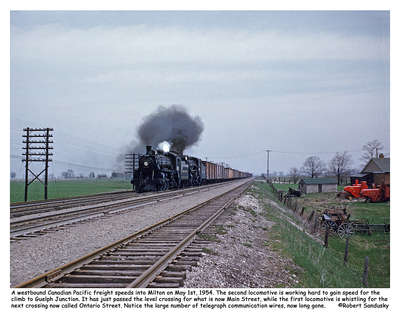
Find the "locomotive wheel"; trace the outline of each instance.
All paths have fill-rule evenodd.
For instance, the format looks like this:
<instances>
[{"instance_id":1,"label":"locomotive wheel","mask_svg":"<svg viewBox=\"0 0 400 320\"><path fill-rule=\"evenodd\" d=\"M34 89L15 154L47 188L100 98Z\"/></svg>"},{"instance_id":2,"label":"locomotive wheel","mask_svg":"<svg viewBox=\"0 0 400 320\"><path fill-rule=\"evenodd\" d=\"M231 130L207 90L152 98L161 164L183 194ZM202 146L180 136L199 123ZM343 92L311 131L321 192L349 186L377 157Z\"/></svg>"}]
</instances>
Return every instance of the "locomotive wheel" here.
<instances>
[{"instance_id":1,"label":"locomotive wheel","mask_svg":"<svg viewBox=\"0 0 400 320\"><path fill-rule=\"evenodd\" d=\"M354 229L351 223L342 223L338 228L337 233L339 236L341 239L349 237L354 233Z\"/></svg>"}]
</instances>

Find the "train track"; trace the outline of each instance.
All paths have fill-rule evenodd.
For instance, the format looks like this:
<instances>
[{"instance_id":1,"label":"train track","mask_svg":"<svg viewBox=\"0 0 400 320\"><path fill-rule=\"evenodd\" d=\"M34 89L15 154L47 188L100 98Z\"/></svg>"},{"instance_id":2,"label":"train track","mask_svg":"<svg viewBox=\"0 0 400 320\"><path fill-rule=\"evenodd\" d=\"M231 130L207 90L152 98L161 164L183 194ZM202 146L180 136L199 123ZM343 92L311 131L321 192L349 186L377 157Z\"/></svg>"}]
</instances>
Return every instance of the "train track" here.
<instances>
[{"instance_id":1,"label":"train track","mask_svg":"<svg viewBox=\"0 0 400 320\"><path fill-rule=\"evenodd\" d=\"M104 218L110 215L122 214L128 210L136 209L148 205L154 204L161 201L165 201L175 199L181 197L190 195L197 192L206 191L226 185L224 184L218 184L186 189L153 194L144 196L117 200L106 202L52 211L46 211L41 213L37 213L33 215L26 215L15 217L10 219L10 237L11 241L16 241L38 236L47 232L51 232L72 224L86 222L93 219Z\"/></svg>"},{"instance_id":2,"label":"train track","mask_svg":"<svg viewBox=\"0 0 400 320\"><path fill-rule=\"evenodd\" d=\"M19 284L17 288L37 287L58 288L120 288L147 287L170 288L182 286L187 269L195 265L203 254L202 250L208 241L199 235L243 192L247 189L251 182L247 181L233 189L140 231L135 233L130 236L91 253L79 259L43 274L29 281Z\"/></svg>"},{"instance_id":3,"label":"train track","mask_svg":"<svg viewBox=\"0 0 400 320\"><path fill-rule=\"evenodd\" d=\"M10 205L10 218L23 217L21 216L33 215L46 212L94 204L133 198L142 198L144 194L140 194L130 191L119 191L117 192L112 192L100 194L59 199L53 199L45 201L36 201L24 203L14 203ZM182 191L182 189L178 190L161 192L148 192L145 196L165 193L166 194ZM217 185L217 184L211 184L198 187L193 187L187 189L192 190L210 187L210 186Z\"/></svg>"},{"instance_id":4,"label":"train track","mask_svg":"<svg viewBox=\"0 0 400 320\"><path fill-rule=\"evenodd\" d=\"M92 204L99 203L107 201L111 201L140 196L132 191L120 191L94 195L82 196L72 198L54 199L49 200L45 201L38 201L23 203L14 203L10 205L10 214L11 218L40 213L51 211L64 209L72 207L82 206L88 204Z\"/></svg>"}]
</instances>

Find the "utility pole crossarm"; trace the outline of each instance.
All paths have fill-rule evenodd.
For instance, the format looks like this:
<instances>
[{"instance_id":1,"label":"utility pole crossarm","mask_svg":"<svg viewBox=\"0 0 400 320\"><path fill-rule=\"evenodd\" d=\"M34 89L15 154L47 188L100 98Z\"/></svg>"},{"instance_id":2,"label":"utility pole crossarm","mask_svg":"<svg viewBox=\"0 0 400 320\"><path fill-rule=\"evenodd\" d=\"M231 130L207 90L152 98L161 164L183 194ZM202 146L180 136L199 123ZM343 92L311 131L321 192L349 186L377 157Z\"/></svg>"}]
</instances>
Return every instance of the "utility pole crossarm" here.
<instances>
[{"instance_id":1,"label":"utility pole crossarm","mask_svg":"<svg viewBox=\"0 0 400 320\"><path fill-rule=\"evenodd\" d=\"M28 187L33 181L37 180L44 184L44 197L47 201L48 171L49 163L53 160L49 158L54 154L48 152L54 148L49 145L53 143L53 141L49 139L54 136L49 133L54 130L51 128L23 128L24 134L21 136L26 139L23 140L25 153L23 153L24 158L21 162L25 162L25 192L24 199L26 203L28 196ZM39 174L35 174L29 167L29 162L45 162L45 167ZM44 172L45 173L44 182L38 177ZM34 177L30 182L29 180L29 171ZM42 138L45 140L32 140L32 138ZM44 150L41 152L32 152L32 150ZM37 147L31 147L31 144L37 144ZM31 132L39 132L39 134L31 134Z\"/></svg>"}]
</instances>

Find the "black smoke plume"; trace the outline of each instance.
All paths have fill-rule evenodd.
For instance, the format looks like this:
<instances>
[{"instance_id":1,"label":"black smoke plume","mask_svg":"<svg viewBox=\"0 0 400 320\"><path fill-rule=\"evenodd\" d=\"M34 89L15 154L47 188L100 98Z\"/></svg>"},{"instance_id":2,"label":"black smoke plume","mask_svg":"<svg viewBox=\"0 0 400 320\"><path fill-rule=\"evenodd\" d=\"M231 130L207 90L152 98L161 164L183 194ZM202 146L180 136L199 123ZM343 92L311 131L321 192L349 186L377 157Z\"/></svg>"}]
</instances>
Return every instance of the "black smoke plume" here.
<instances>
[{"instance_id":1,"label":"black smoke plume","mask_svg":"<svg viewBox=\"0 0 400 320\"><path fill-rule=\"evenodd\" d=\"M127 147L125 153L131 152L140 153L145 153L145 145L151 145L156 148L160 142L167 141L171 144L171 150L182 154L185 149L196 144L199 140L204 128L203 123L199 116L193 117L189 115L185 107L180 105L172 105L169 107L165 107L161 106L153 113L145 117L143 122L139 127L137 131L138 138L132 141ZM118 160L122 160L125 154L121 154L118 158Z\"/></svg>"},{"instance_id":2,"label":"black smoke plume","mask_svg":"<svg viewBox=\"0 0 400 320\"><path fill-rule=\"evenodd\" d=\"M167 108L160 106L157 111L147 116L142 124L138 129L138 136L141 142L145 145L150 145L155 146L164 141L168 141L171 145L171 150L181 153L187 148L197 143L199 140L204 127L203 123L199 117L191 117L183 106L173 105Z\"/></svg>"}]
</instances>

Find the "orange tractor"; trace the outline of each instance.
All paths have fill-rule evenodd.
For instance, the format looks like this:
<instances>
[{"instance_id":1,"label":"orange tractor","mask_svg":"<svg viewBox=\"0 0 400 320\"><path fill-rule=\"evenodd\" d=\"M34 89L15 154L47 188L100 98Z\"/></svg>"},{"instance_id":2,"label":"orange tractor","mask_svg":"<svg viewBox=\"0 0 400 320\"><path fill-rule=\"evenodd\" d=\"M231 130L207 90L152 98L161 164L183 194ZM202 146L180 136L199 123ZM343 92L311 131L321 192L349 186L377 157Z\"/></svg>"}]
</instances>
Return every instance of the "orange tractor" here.
<instances>
[{"instance_id":1,"label":"orange tractor","mask_svg":"<svg viewBox=\"0 0 400 320\"><path fill-rule=\"evenodd\" d=\"M354 198L365 198L367 202L379 202L386 201L390 200L390 185L383 184L377 187L373 184L372 188L368 188L367 181L361 181L361 185L357 179L354 185L344 187L344 192L339 193L337 197L343 197L350 200Z\"/></svg>"}]
</instances>

